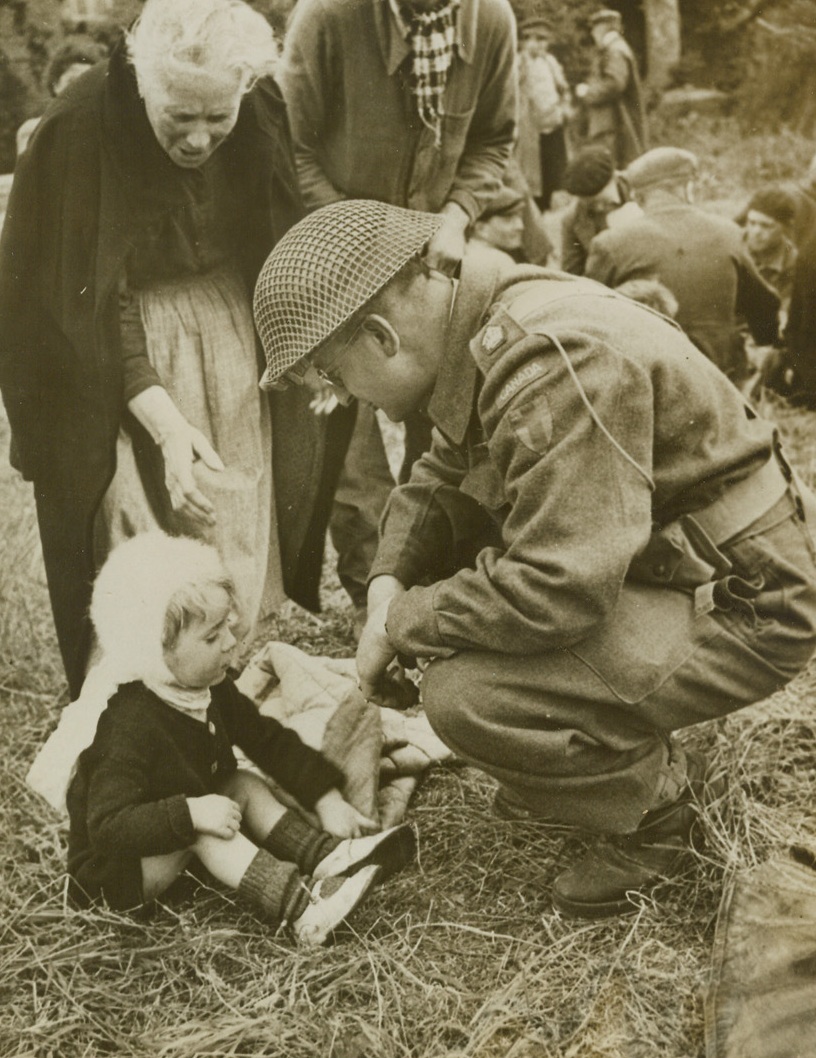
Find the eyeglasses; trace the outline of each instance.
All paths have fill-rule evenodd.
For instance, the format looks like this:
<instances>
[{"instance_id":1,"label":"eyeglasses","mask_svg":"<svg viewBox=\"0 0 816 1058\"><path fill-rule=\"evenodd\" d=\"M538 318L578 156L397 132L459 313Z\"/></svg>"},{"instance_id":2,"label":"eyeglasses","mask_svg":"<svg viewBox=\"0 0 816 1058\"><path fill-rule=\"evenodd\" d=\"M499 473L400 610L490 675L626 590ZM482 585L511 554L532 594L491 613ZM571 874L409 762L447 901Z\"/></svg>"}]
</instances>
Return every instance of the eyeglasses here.
<instances>
[{"instance_id":1,"label":"eyeglasses","mask_svg":"<svg viewBox=\"0 0 816 1058\"><path fill-rule=\"evenodd\" d=\"M338 351L322 364L311 362L317 374L322 380L335 387L343 387L343 382L336 369L351 345L355 342L365 322L361 320L354 329L350 336Z\"/></svg>"}]
</instances>

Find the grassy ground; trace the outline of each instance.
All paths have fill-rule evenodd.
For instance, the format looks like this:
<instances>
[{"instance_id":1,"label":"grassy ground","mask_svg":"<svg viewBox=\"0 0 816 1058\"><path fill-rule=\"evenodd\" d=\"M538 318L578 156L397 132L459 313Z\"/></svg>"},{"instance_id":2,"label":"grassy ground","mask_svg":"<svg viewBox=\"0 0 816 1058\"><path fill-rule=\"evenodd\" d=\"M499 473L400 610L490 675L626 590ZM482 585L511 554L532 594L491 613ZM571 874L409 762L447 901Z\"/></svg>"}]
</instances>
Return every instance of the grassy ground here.
<instances>
[{"instance_id":1,"label":"grassy ground","mask_svg":"<svg viewBox=\"0 0 816 1058\"><path fill-rule=\"evenodd\" d=\"M372 896L331 948L303 953L238 910L227 893L189 885L148 921L72 910L65 904L63 877L65 835L52 813L23 783L26 769L66 699L43 579L30 491L5 464L0 469L0 509L4 510L0 549L0 701L2 708L0 847L4 883L0 892L0 1058L193 1057L197 1055L293 1058L702 1058L703 1003L719 897L732 871L754 865L791 842L816 843L812 813L816 790L814 673L809 671L769 702L685 733L685 743L706 748L730 779L729 794L709 815L707 846L692 877L671 885L629 918L596 924L568 922L552 911L547 894L554 875L583 848L582 836L552 827L502 823L490 814L493 783L472 769L451 765L431 772L416 794L409 811L421 834L420 862ZM269 632L314 653L347 654L352 650L350 612L331 577L326 577L326 614L317 620L291 608ZM816 481L815 415L772 404L763 410L780 424L796 463L809 481ZM751 156L773 160L779 177L795 174L807 158L807 146L784 133L759 139ZM707 192L710 198L728 198L725 177L741 159L736 179L744 187L758 179L752 162L734 145L721 147ZM713 130L692 122L681 133L692 146L714 142Z\"/></svg>"}]
</instances>

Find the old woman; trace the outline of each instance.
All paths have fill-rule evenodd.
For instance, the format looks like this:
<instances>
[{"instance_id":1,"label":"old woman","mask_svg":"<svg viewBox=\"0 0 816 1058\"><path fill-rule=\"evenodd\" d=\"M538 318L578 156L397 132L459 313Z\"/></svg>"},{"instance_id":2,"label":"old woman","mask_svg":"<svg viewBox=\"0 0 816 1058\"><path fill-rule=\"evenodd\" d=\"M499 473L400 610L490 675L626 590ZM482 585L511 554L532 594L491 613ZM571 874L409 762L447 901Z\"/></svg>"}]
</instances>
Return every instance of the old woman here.
<instances>
[{"instance_id":1,"label":"old woman","mask_svg":"<svg viewBox=\"0 0 816 1058\"><path fill-rule=\"evenodd\" d=\"M150 527L201 537L217 546L236 582L245 628L288 593L298 598L298 561L320 463L319 425L308 411L308 394L264 396L259 390L256 338L249 305L255 278L270 249L301 213L284 108L272 78L278 51L269 24L241 0L149 0L121 46L55 100L36 132L15 176L0 253L0 383L12 430L12 462L34 486L47 577L59 642L72 695L78 693L91 650L87 613L93 572L118 540Z\"/></svg>"}]
</instances>

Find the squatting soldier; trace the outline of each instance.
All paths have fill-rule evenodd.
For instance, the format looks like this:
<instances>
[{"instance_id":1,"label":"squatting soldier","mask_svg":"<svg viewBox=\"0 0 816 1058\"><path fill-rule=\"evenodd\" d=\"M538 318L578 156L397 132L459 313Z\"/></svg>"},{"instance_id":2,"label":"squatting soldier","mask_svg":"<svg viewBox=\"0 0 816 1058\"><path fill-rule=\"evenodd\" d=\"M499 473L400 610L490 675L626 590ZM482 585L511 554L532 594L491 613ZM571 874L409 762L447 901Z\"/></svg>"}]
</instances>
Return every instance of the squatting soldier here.
<instances>
[{"instance_id":1,"label":"squatting soldier","mask_svg":"<svg viewBox=\"0 0 816 1058\"><path fill-rule=\"evenodd\" d=\"M361 689L375 700L394 657L427 659L422 694L430 723L457 754L499 780L496 808L505 816L576 825L602 835L583 860L555 878L553 903L567 914L595 917L632 909L629 896L683 870L700 806L715 788L705 757L672 743L669 733L756 702L782 686L804 667L816 646L816 556L803 511L803 498L780 451L773 426L755 415L730 382L668 320L588 280L514 263L501 253L476 245L466 253L458 280L427 267L422 253L440 218L374 202L347 201L323 208L295 226L271 252L256 287L255 314L268 362L264 385L329 379L341 395L373 402L395 421L422 406L435 424L433 447L389 500L369 591L369 617L356 655Z\"/></svg>"}]
</instances>

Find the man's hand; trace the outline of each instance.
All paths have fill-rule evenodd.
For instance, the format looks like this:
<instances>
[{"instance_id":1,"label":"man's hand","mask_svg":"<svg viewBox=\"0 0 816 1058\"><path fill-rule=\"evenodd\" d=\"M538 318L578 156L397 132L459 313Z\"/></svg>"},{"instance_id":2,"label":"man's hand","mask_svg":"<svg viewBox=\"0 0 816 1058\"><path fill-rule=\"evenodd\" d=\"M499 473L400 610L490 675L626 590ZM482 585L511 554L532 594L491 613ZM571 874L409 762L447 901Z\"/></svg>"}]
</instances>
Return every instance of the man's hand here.
<instances>
[{"instance_id":1,"label":"man's hand","mask_svg":"<svg viewBox=\"0 0 816 1058\"><path fill-rule=\"evenodd\" d=\"M212 471L224 471L224 464L205 436L187 421L163 387L152 385L128 401L128 408L134 416L148 431L161 450L165 468L165 483L174 512L193 524L190 528L205 528L216 523L213 505L196 484L193 468L195 461L199 460Z\"/></svg>"},{"instance_id":2,"label":"man's hand","mask_svg":"<svg viewBox=\"0 0 816 1058\"><path fill-rule=\"evenodd\" d=\"M429 242L425 258L429 266L447 274L451 274L464 257L467 229L470 223L470 217L459 205L452 203L447 203L439 212L445 221Z\"/></svg>"},{"instance_id":3,"label":"man's hand","mask_svg":"<svg viewBox=\"0 0 816 1058\"><path fill-rule=\"evenodd\" d=\"M376 831L378 827L377 822L367 817L360 812L343 797L339 790L335 788L330 790L315 803L315 811L324 830L337 837L344 838L360 837L366 832Z\"/></svg>"},{"instance_id":4,"label":"man's hand","mask_svg":"<svg viewBox=\"0 0 816 1058\"><path fill-rule=\"evenodd\" d=\"M240 828L241 820L241 811L239 805L228 797L217 794L211 794L186 799L195 831L199 834L208 834L226 840L233 838Z\"/></svg>"}]
</instances>

